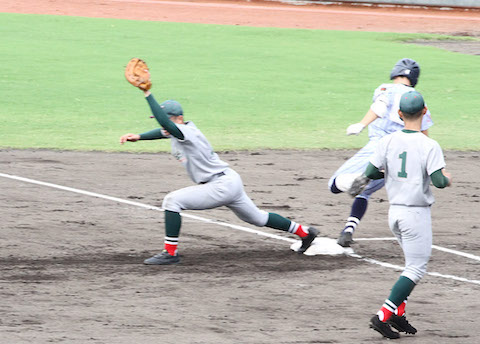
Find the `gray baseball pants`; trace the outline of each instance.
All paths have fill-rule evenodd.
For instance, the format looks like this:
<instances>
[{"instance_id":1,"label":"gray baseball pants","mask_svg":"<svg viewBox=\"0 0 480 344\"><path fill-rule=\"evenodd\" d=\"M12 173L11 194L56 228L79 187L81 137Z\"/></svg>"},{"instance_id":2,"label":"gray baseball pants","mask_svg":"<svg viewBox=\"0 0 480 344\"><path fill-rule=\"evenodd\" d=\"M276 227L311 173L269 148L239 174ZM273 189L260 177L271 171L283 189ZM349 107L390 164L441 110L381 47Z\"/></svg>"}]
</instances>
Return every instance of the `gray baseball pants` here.
<instances>
[{"instance_id":1,"label":"gray baseball pants","mask_svg":"<svg viewBox=\"0 0 480 344\"><path fill-rule=\"evenodd\" d=\"M175 212L180 212L183 210L201 210L217 208L221 206L225 206L231 209L235 213L237 217L246 222L261 227L265 226L269 217L268 212L261 210L257 207L244 191L244 186L240 175L234 170L230 168L224 171L224 175L214 177L212 180L204 184L200 184L183 188L172 192L166 195L162 205L163 209Z\"/></svg>"},{"instance_id":2,"label":"gray baseball pants","mask_svg":"<svg viewBox=\"0 0 480 344\"><path fill-rule=\"evenodd\" d=\"M397 205L391 205L389 211L389 225L391 230L397 239L404 252L405 260L405 268L401 275L405 276L417 284L426 272L427 268L427 264L430 258L432 249L432 235L431 210L431 206L421 207L417 207Z\"/></svg>"}]
</instances>

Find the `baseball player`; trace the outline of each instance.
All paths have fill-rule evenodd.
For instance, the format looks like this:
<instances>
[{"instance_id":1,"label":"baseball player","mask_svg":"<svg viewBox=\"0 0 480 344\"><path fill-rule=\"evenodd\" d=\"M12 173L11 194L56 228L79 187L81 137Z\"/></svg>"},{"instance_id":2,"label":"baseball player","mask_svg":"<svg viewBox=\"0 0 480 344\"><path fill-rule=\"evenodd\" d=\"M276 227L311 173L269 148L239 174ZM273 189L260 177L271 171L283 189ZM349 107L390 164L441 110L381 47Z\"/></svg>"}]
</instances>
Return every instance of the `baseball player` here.
<instances>
[{"instance_id":1,"label":"baseball player","mask_svg":"<svg viewBox=\"0 0 480 344\"><path fill-rule=\"evenodd\" d=\"M408 58L403 58L396 63L390 73L391 83L383 83L375 90L372 104L363 119L358 123L350 125L347 129L347 135L358 135L368 125L369 142L359 151L339 168L330 179L328 185L331 191L336 194L349 190L354 179L363 173L380 139L384 136L402 129L404 124L398 115L400 97L403 93L413 90L418 81L420 73L420 67L416 61ZM362 193L356 196L353 202L349 216L337 242L344 247L349 247L353 242L353 234L367 210L368 200L373 193L383 187L384 183L383 179L369 181L365 180L359 182L369 182L367 186ZM423 118L421 129L424 134L428 135L428 130L433 124L429 110Z\"/></svg>"},{"instance_id":2,"label":"baseball player","mask_svg":"<svg viewBox=\"0 0 480 344\"><path fill-rule=\"evenodd\" d=\"M258 226L264 226L290 232L299 236L303 243L297 252L301 253L305 252L317 235L319 231L313 227L303 226L279 215L260 210L246 194L240 175L236 172L214 152L210 144L200 130L190 121L184 121L183 110L178 102L171 100L158 104L149 90L144 90L144 94L154 116L162 128L157 128L142 134L135 134L129 133L120 137L120 144L142 140L171 139L172 154L186 169L191 179L196 185L187 187L167 194L163 201L162 207L165 211L165 238L163 251L144 261L146 265L162 265L178 263L180 260L177 249L181 224L180 212L184 210L197 210L210 209L222 206L227 206L243 221Z\"/></svg>"},{"instance_id":3,"label":"baseball player","mask_svg":"<svg viewBox=\"0 0 480 344\"><path fill-rule=\"evenodd\" d=\"M434 202L434 198L430 189L430 181L436 188L444 188L451 185L451 174L444 171L445 163L442 149L436 141L421 133L423 118L427 112L422 95L415 91L409 91L401 96L398 112L405 124L404 129L388 135L380 139L367 167L365 173L366 177L373 180L385 180L386 189L390 203L389 214L389 226L402 248L405 258L405 267L399 279L394 285L388 298L376 315L371 318L370 327L377 331L387 338L394 339L399 338L400 334L392 329L391 325L400 332L414 334L418 331L408 322L405 316L405 308L407 298L426 272L427 263L431 254L432 237L431 218L431 206Z\"/></svg>"}]
</instances>

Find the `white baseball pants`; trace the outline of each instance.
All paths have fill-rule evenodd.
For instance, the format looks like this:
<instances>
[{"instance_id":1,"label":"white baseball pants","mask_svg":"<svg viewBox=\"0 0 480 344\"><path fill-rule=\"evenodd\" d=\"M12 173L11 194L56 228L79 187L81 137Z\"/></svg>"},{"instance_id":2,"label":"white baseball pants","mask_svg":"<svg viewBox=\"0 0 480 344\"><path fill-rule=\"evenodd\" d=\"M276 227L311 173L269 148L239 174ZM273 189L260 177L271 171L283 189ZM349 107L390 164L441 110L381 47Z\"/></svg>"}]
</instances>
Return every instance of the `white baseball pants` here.
<instances>
[{"instance_id":1,"label":"white baseball pants","mask_svg":"<svg viewBox=\"0 0 480 344\"><path fill-rule=\"evenodd\" d=\"M389 225L391 230L397 239L404 252L405 260L405 268L401 275L405 276L417 284L427 271L427 264L430 258L432 249L432 236L431 213L431 207L413 207L398 205L391 205L389 209Z\"/></svg>"},{"instance_id":2,"label":"white baseball pants","mask_svg":"<svg viewBox=\"0 0 480 344\"><path fill-rule=\"evenodd\" d=\"M371 140L353 156L349 159L333 174L328 183L329 189L332 185L334 180L338 175L345 174L357 174L364 173L368 165L371 157L375 151L378 141L379 140ZM357 196L364 198L368 200L372 194L380 189L384 186L384 179L380 179L378 180L372 180L366 187L362 193Z\"/></svg>"}]
</instances>

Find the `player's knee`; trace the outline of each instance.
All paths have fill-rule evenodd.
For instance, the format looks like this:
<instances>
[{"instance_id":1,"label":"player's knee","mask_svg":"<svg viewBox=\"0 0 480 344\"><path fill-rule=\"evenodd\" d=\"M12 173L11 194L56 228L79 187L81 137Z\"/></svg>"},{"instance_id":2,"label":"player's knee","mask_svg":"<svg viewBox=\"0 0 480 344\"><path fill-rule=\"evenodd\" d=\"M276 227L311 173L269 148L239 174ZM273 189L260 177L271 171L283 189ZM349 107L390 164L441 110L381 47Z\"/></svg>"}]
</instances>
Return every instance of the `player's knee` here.
<instances>
[{"instance_id":1,"label":"player's knee","mask_svg":"<svg viewBox=\"0 0 480 344\"><path fill-rule=\"evenodd\" d=\"M254 225L258 227L263 227L267 224L268 220L268 215L266 212L265 216L258 217L251 223Z\"/></svg>"},{"instance_id":2,"label":"player's knee","mask_svg":"<svg viewBox=\"0 0 480 344\"><path fill-rule=\"evenodd\" d=\"M254 225L258 227L262 227L265 226L268 221L268 212L261 210L257 212L248 214L247 216L239 216L242 220L250 224Z\"/></svg>"},{"instance_id":3,"label":"player's knee","mask_svg":"<svg viewBox=\"0 0 480 344\"><path fill-rule=\"evenodd\" d=\"M342 191L338 189L335 182L336 178L335 178L329 186L330 186L330 191L335 194L342 193Z\"/></svg>"},{"instance_id":4,"label":"player's knee","mask_svg":"<svg viewBox=\"0 0 480 344\"><path fill-rule=\"evenodd\" d=\"M350 190L354 181L357 177L361 176L361 173L344 173L346 174L341 174L336 176L332 183L330 190L334 193L337 193L346 192Z\"/></svg>"},{"instance_id":5,"label":"player's knee","mask_svg":"<svg viewBox=\"0 0 480 344\"><path fill-rule=\"evenodd\" d=\"M165 210L171 211L174 212L181 212L182 208L180 204L176 199L174 194L172 193L168 193L163 200L162 204L162 208Z\"/></svg>"},{"instance_id":6,"label":"player's knee","mask_svg":"<svg viewBox=\"0 0 480 344\"><path fill-rule=\"evenodd\" d=\"M268 220L268 219L266 220L262 217L257 217L253 219L248 221L247 222L258 227L264 227L266 224Z\"/></svg>"},{"instance_id":7,"label":"player's knee","mask_svg":"<svg viewBox=\"0 0 480 344\"><path fill-rule=\"evenodd\" d=\"M426 272L426 265L424 266L407 266L403 272L402 275L410 279L411 280L416 284L418 284L421 279L422 279Z\"/></svg>"}]
</instances>

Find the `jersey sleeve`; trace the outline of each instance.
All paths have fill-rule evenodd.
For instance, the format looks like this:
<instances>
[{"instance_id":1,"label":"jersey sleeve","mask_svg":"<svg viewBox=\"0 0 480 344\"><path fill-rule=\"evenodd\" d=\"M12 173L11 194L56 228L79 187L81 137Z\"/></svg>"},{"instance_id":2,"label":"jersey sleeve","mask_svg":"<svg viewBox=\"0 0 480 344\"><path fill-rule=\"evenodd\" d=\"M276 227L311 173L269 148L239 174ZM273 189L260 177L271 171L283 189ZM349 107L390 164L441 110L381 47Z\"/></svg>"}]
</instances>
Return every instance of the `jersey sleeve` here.
<instances>
[{"instance_id":1,"label":"jersey sleeve","mask_svg":"<svg viewBox=\"0 0 480 344\"><path fill-rule=\"evenodd\" d=\"M140 134L140 140L152 140L168 138L169 136L166 131L161 128L155 128L155 129L148 131L144 133Z\"/></svg>"},{"instance_id":2,"label":"jersey sleeve","mask_svg":"<svg viewBox=\"0 0 480 344\"><path fill-rule=\"evenodd\" d=\"M179 139L183 139L183 134L178 128L175 123L170 120L168 116L164 111L162 107L156 100L152 93L146 97L147 101L155 118L162 127L166 130L173 136Z\"/></svg>"},{"instance_id":3,"label":"jersey sleeve","mask_svg":"<svg viewBox=\"0 0 480 344\"><path fill-rule=\"evenodd\" d=\"M385 178L384 173L385 172L382 172L370 162L367 167L364 173L367 178L376 180Z\"/></svg>"},{"instance_id":4,"label":"jersey sleeve","mask_svg":"<svg viewBox=\"0 0 480 344\"><path fill-rule=\"evenodd\" d=\"M428 130L434 124L432 119L430 111L429 111L427 107L427 111L425 115L423 116L421 128L422 131Z\"/></svg>"},{"instance_id":5,"label":"jersey sleeve","mask_svg":"<svg viewBox=\"0 0 480 344\"><path fill-rule=\"evenodd\" d=\"M370 108L378 117L383 118L388 112L389 98L386 92L386 87L381 86L379 87L374 91L373 102L370 107Z\"/></svg>"},{"instance_id":6,"label":"jersey sleeve","mask_svg":"<svg viewBox=\"0 0 480 344\"><path fill-rule=\"evenodd\" d=\"M432 174L436 171L441 169L445 167L445 163L444 156L443 152L440 146L437 142L432 140L433 142L430 149L429 150L427 156L426 167L428 175Z\"/></svg>"},{"instance_id":7,"label":"jersey sleeve","mask_svg":"<svg viewBox=\"0 0 480 344\"><path fill-rule=\"evenodd\" d=\"M187 122L184 124L175 124L179 131L183 134L183 138L177 138L177 142L178 141L182 143L187 143L194 141L195 134L198 129L196 127L192 122Z\"/></svg>"}]
</instances>

